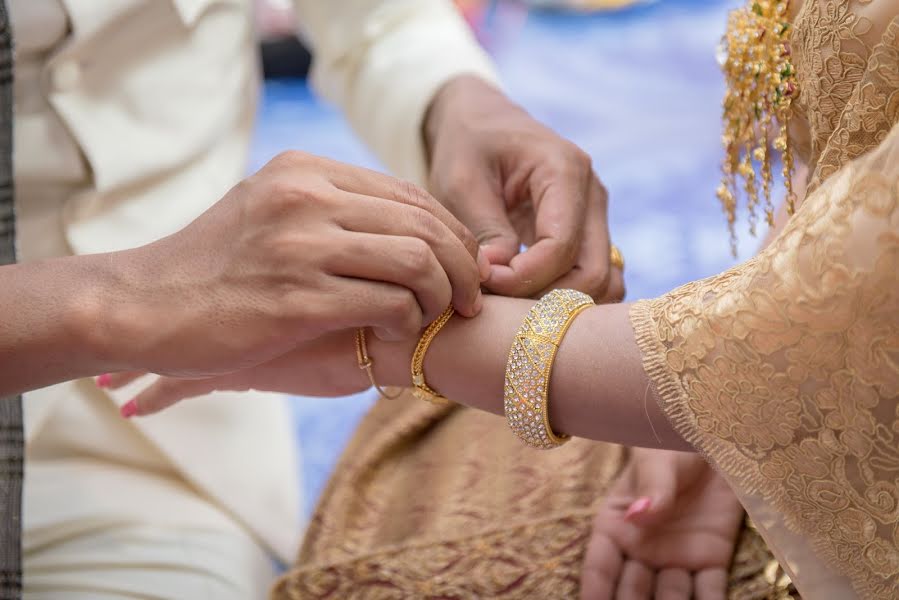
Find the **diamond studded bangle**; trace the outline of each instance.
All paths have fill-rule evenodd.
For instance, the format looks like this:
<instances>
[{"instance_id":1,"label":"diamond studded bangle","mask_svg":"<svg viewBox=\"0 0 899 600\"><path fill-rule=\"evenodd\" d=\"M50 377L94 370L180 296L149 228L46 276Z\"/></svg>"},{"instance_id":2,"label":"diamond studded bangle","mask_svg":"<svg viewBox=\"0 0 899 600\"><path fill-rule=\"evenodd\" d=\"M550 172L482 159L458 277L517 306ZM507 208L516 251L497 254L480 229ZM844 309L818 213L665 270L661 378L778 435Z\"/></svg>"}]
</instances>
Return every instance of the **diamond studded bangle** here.
<instances>
[{"instance_id":1,"label":"diamond studded bangle","mask_svg":"<svg viewBox=\"0 0 899 600\"><path fill-rule=\"evenodd\" d=\"M551 428L548 416L548 391L551 372L560 342L577 315L594 304L591 297L575 290L562 289L549 292L532 307L515 336L510 352L505 373L504 400L505 415L513 432L528 445L543 449L550 449L561 445L568 440L568 436L554 433Z\"/></svg>"},{"instance_id":2,"label":"diamond studded bangle","mask_svg":"<svg viewBox=\"0 0 899 600\"><path fill-rule=\"evenodd\" d=\"M440 316L425 329L416 347L412 357L411 366L412 382L414 387L413 394L416 398L440 405L447 405L450 401L441 395L426 383L423 370L423 366L425 355L431 343L439 332L455 313L454 308L450 305Z\"/></svg>"}]
</instances>

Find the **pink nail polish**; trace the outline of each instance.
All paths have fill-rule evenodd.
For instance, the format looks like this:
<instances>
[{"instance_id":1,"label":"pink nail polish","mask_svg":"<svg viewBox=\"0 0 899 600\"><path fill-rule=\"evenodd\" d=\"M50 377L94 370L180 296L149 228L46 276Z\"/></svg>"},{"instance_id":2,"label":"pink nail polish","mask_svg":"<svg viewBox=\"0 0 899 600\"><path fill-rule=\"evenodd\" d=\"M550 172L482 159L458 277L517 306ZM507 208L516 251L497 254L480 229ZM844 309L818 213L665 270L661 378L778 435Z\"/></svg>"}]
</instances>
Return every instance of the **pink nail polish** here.
<instances>
[{"instance_id":1,"label":"pink nail polish","mask_svg":"<svg viewBox=\"0 0 899 600\"><path fill-rule=\"evenodd\" d=\"M97 377L95 381L96 385L101 388L106 388L111 384L112 378L111 374L105 373L107 374L102 374Z\"/></svg>"},{"instance_id":2,"label":"pink nail polish","mask_svg":"<svg viewBox=\"0 0 899 600\"><path fill-rule=\"evenodd\" d=\"M641 497L632 503L628 508L624 516L624 520L629 520L635 516L645 512L651 507L651 499L648 497Z\"/></svg>"},{"instance_id":3,"label":"pink nail polish","mask_svg":"<svg viewBox=\"0 0 899 600\"><path fill-rule=\"evenodd\" d=\"M138 408L136 401L133 399L122 405L120 409L120 413L122 417L127 419L137 414Z\"/></svg>"}]
</instances>

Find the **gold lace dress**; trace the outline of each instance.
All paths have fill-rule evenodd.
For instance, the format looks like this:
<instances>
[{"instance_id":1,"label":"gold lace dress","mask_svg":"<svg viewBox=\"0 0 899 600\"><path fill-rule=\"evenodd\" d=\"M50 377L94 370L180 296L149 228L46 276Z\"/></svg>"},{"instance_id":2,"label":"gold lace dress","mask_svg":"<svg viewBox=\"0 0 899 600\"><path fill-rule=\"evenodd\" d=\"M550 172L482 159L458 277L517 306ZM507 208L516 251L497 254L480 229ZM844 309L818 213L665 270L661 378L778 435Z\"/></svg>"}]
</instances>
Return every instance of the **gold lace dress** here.
<instances>
[{"instance_id":1,"label":"gold lace dress","mask_svg":"<svg viewBox=\"0 0 899 600\"><path fill-rule=\"evenodd\" d=\"M721 275L686 285L658 299L634 304L631 317L645 364L663 408L677 428L723 472L806 598L899 598L899 197L899 0L807 0L793 17L792 48L800 89L791 135L797 155L809 166L811 191L778 239L756 258ZM549 453L522 446L499 417L453 406L439 408L407 397L378 403L357 431L320 501L296 565L273 588L274 598L576 598L584 551L598 503L628 456L625 448L577 439ZM731 572L731 597L783 598L766 566L766 550L749 529L742 536Z\"/></svg>"},{"instance_id":2,"label":"gold lace dress","mask_svg":"<svg viewBox=\"0 0 899 600\"><path fill-rule=\"evenodd\" d=\"M800 90L799 152L812 168L808 197L777 239L754 259L715 277L684 286L658 299L635 304L630 313L646 369L655 386L664 411L678 430L723 473L801 593L810 598L899 598L899 125L899 2L893 0L807 1L795 17L792 41Z\"/></svg>"}]
</instances>

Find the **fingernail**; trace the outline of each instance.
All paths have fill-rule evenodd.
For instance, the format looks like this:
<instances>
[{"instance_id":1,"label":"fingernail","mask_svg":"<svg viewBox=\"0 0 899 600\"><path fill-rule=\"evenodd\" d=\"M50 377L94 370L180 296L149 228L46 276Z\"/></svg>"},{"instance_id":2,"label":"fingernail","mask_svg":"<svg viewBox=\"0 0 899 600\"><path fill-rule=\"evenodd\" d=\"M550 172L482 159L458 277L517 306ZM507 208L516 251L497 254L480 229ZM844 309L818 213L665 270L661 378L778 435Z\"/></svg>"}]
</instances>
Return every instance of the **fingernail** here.
<instances>
[{"instance_id":1,"label":"fingernail","mask_svg":"<svg viewBox=\"0 0 899 600\"><path fill-rule=\"evenodd\" d=\"M624 520L629 520L635 516L645 512L651 507L651 499L648 497L641 497L632 503L627 510L624 516Z\"/></svg>"},{"instance_id":2,"label":"fingernail","mask_svg":"<svg viewBox=\"0 0 899 600\"><path fill-rule=\"evenodd\" d=\"M120 407L120 413L122 417L127 419L137 414L138 408L136 400L132 399Z\"/></svg>"},{"instance_id":3,"label":"fingernail","mask_svg":"<svg viewBox=\"0 0 899 600\"><path fill-rule=\"evenodd\" d=\"M490 263L484 254L483 247L480 247L477 256L477 260L480 276L481 281L483 282L488 280L490 276Z\"/></svg>"},{"instance_id":4,"label":"fingernail","mask_svg":"<svg viewBox=\"0 0 899 600\"><path fill-rule=\"evenodd\" d=\"M100 375L96 378L95 383L99 388L106 388L111 384L112 378L111 374L106 373Z\"/></svg>"},{"instance_id":5,"label":"fingernail","mask_svg":"<svg viewBox=\"0 0 899 600\"><path fill-rule=\"evenodd\" d=\"M474 315L479 314L483 307L483 294L479 289L476 298L473 305L473 309Z\"/></svg>"}]
</instances>

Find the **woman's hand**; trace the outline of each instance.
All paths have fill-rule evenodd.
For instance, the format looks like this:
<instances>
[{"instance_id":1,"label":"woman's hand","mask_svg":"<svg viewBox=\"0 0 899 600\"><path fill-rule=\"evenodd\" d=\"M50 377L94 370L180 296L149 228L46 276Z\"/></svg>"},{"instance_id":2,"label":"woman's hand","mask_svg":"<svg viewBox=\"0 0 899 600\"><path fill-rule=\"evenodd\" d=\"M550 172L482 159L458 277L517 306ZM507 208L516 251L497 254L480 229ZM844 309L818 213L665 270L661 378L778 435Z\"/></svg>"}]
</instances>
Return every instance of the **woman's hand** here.
<instances>
[{"instance_id":1,"label":"woman's hand","mask_svg":"<svg viewBox=\"0 0 899 600\"><path fill-rule=\"evenodd\" d=\"M603 600L612 598L675 600L724 600L726 596L727 573L743 517L743 510L736 497L721 477L698 455L679 452L633 448L630 460L614 484L594 520L592 536L587 548L581 582L583 600Z\"/></svg>"},{"instance_id":2,"label":"woman's hand","mask_svg":"<svg viewBox=\"0 0 899 600\"><path fill-rule=\"evenodd\" d=\"M104 325L88 333L89 337L108 352L114 370L140 369L168 375L195 377L222 374L257 365L288 352L298 345L331 332L372 325L377 336L392 340L414 336L452 302L459 312L470 317L481 309L480 281L488 275L488 263L477 264L478 246L470 232L433 198L415 186L375 172L300 153L290 151L275 158L261 170L232 189L221 201L177 234L127 253L117 292L97 299L105 311Z\"/></svg>"},{"instance_id":3,"label":"woman's hand","mask_svg":"<svg viewBox=\"0 0 899 600\"><path fill-rule=\"evenodd\" d=\"M123 416L144 416L158 412L182 400L219 391L244 391L252 389L261 391L324 397L342 396L360 392L371 386L364 371L359 368L354 351L354 331L343 331L328 334L314 340L300 344L295 349L269 361L239 371L211 377L192 379L161 377L151 383L122 408ZM145 375L142 371L106 374L97 378L97 384L102 388L118 389Z\"/></svg>"}]
</instances>

